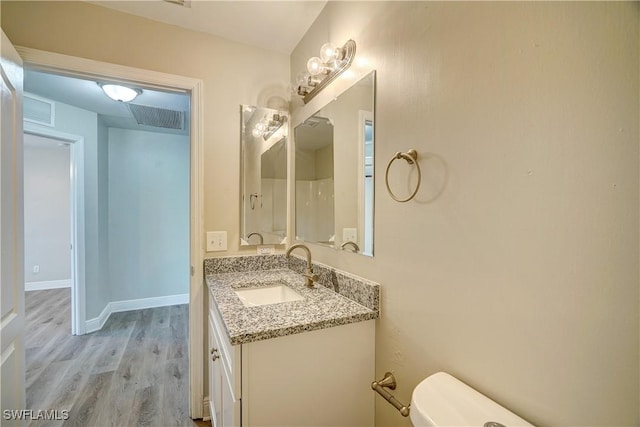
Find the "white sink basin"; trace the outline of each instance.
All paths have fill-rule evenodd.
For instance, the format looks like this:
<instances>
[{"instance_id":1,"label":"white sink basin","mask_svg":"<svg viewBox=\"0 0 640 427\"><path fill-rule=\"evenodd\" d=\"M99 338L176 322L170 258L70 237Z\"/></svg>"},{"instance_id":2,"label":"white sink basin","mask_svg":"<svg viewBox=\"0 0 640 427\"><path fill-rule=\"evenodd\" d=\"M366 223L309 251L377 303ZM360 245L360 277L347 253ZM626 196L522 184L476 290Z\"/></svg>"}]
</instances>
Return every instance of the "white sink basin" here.
<instances>
[{"instance_id":1,"label":"white sink basin","mask_svg":"<svg viewBox=\"0 0 640 427\"><path fill-rule=\"evenodd\" d=\"M274 282L273 284L265 285L257 287L240 289L234 290L242 302L247 307L251 307L295 301L304 299L302 296L292 289L280 282Z\"/></svg>"}]
</instances>

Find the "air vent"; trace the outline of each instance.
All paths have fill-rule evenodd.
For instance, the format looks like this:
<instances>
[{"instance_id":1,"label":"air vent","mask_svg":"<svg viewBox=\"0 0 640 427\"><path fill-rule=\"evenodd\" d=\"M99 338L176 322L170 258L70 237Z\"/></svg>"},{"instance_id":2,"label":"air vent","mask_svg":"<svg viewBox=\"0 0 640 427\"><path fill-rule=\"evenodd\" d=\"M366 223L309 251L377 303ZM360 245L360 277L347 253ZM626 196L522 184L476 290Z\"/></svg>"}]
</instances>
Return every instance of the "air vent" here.
<instances>
[{"instance_id":1,"label":"air vent","mask_svg":"<svg viewBox=\"0 0 640 427\"><path fill-rule=\"evenodd\" d=\"M332 124L330 120L328 118L312 116L304 121L302 125L310 127L315 127L321 123L327 125Z\"/></svg>"},{"instance_id":2,"label":"air vent","mask_svg":"<svg viewBox=\"0 0 640 427\"><path fill-rule=\"evenodd\" d=\"M23 115L24 121L30 122L53 127L55 124L55 102L30 94L24 92L23 103Z\"/></svg>"},{"instance_id":3,"label":"air vent","mask_svg":"<svg viewBox=\"0 0 640 427\"><path fill-rule=\"evenodd\" d=\"M138 124L149 126L169 129L184 130L184 112L180 111L165 109L134 104L129 103L128 105L131 112Z\"/></svg>"}]
</instances>

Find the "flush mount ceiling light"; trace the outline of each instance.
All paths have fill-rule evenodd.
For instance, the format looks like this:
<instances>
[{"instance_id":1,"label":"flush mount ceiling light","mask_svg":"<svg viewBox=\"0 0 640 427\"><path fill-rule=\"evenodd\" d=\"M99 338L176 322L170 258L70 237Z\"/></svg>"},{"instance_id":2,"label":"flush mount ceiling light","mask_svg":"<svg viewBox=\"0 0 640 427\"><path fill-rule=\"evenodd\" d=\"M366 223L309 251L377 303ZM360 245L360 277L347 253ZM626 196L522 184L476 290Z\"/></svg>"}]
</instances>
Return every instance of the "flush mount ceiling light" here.
<instances>
[{"instance_id":1,"label":"flush mount ceiling light","mask_svg":"<svg viewBox=\"0 0 640 427\"><path fill-rule=\"evenodd\" d=\"M129 102L133 100L143 92L139 89L135 89L115 84L107 84L97 83L102 89L108 97L116 101L125 102Z\"/></svg>"},{"instance_id":2,"label":"flush mount ceiling light","mask_svg":"<svg viewBox=\"0 0 640 427\"><path fill-rule=\"evenodd\" d=\"M307 65L307 72L303 72L299 74L296 80L298 95L302 96L305 104L309 102L318 93L349 67L353 61L356 50L356 43L352 40L348 40L342 48L336 48L327 43L322 46L320 50L320 57L313 57L308 60Z\"/></svg>"}]
</instances>

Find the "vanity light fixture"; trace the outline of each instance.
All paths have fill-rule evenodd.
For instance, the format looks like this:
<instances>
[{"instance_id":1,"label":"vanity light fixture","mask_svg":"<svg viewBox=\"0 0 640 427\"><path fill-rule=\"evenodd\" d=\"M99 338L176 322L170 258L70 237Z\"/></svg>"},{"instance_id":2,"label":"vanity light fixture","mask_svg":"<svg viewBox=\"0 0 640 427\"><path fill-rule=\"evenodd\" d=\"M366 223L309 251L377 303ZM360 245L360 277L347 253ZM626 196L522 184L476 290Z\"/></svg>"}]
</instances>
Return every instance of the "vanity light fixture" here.
<instances>
[{"instance_id":1,"label":"vanity light fixture","mask_svg":"<svg viewBox=\"0 0 640 427\"><path fill-rule=\"evenodd\" d=\"M266 116L255 125L252 131L252 135L257 138L262 137L266 141L284 124L286 117L283 115L275 113L270 120L267 116Z\"/></svg>"},{"instance_id":2,"label":"vanity light fixture","mask_svg":"<svg viewBox=\"0 0 640 427\"><path fill-rule=\"evenodd\" d=\"M353 61L356 50L356 42L350 39L340 48L334 48L329 43L325 43L320 50L320 57L313 57L308 60L307 65L307 72L300 73L297 77L296 82L298 95L302 96L305 104L315 97L321 90L329 84L349 67Z\"/></svg>"},{"instance_id":3,"label":"vanity light fixture","mask_svg":"<svg viewBox=\"0 0 640 427\"><path fill-rule=\"evenodd\" d=\"M114 84L98 83L106 95L110 98L116 101L125 102L130 102L135 99L138 95L142 94L142 89L135 89L120 85Z\"/></svg>"}]
</instances>

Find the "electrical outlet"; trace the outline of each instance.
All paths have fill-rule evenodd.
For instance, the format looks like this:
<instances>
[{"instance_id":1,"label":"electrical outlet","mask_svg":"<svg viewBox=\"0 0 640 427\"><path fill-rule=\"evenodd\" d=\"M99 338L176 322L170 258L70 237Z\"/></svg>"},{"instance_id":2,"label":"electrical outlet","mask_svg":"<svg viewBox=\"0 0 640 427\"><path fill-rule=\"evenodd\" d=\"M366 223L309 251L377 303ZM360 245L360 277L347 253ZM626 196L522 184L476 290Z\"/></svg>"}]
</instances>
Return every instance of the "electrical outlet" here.
<instances>
[{"instance_id":1,"label":"electrical outlet","mask_svg":"<svg viewBox=\"0 0 640 427\"><path fill-rule=\"evenodd\" d=\"M213 231L206 233L206 248L207 252L222 251L227 251L227 231Z\"/></svg>"},{"instance_id":2,"label":"electrical outlet","mask_svg":"<svg viewBox=\"0 0 640 427\"><path fill-rule=\"evenodd\" d=\"M34 265L33 268L33 272L34 274L38 274L40 272L40 268L39 265Z\"/></svg>"},{"instance_id":3,"label":"electrical outlet","mask_svg":"<svg viewBox=\"0 0 640 427\"><path fill-rule=\"evenodd\" d=\"M275 247L272 245L264 245L262 246L258 246L257 249L257 254L264 255L270 255L275 253Z\"/></svg>"},{"instance_id":4,"label":"electrical outlet","mask_svg":"<svg viewBox=\"0 0 640 427\"><path fill-rule=\"evenodd\" d=\"M343 228L343 234L342 238L344 242L348 241L355 242L357 241L357 228Z\"/></svg>"}]
</instances>

